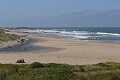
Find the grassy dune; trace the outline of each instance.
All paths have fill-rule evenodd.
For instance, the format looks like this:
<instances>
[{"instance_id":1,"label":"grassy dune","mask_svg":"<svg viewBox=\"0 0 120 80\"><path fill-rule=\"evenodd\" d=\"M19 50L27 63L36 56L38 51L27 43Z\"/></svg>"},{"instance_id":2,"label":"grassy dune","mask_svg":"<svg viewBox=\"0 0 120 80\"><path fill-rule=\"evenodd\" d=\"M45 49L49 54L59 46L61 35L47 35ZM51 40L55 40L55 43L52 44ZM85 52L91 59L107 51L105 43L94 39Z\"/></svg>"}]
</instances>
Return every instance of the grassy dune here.
<instances>
[{"instance_id":1,"label":"grassy dune","mask_svg":"<svg viewBox=\"0 0 120 80\"><path fill-rule=\"evenodd\" d=\"M92 65L75 65L59 64L53 64L55 63L47 64L43 64L36 62L31 64L25 65L21 65L5 64L0 64L0 80L120 80L120 63L109 62L96 64Z\"/></svg>"},{"instance_id":2,"label":"grassy dune","mask_svg":"<svg viewBox=\"0 0 120 80\"><path fill-rule=\"evenodd\" d=\"M0 42L4 42L8 41L15 40L21 37L17 36L19 35L12 34L8 34L4 32L5 31L0 29Z\"/></svg>"}]
</instances>

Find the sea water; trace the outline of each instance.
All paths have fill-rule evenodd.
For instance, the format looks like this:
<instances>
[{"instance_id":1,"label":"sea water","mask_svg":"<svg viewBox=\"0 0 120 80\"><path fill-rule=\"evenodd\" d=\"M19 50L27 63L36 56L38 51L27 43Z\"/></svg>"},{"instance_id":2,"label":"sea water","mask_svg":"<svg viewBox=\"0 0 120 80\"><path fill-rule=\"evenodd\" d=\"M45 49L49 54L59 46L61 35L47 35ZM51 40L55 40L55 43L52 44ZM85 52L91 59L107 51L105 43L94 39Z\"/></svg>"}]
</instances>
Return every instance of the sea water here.
<instances>
[{"instance_id":1,"label":"sea water","mask_svg":"<svg viewBox=\"0 0 120 80\"><path fill-rule=\"evenodd\" d=\"M14 31L25 32L33 34L48 35L46 36L53 35L62 36L64 39L69 40L83 40L92 41L103 42L116 43L116 44L120 43L120 27L62 27L46 28L36 28L32 27L34 28L17 28L11 29Z\"/></svg>"}]
</instances>

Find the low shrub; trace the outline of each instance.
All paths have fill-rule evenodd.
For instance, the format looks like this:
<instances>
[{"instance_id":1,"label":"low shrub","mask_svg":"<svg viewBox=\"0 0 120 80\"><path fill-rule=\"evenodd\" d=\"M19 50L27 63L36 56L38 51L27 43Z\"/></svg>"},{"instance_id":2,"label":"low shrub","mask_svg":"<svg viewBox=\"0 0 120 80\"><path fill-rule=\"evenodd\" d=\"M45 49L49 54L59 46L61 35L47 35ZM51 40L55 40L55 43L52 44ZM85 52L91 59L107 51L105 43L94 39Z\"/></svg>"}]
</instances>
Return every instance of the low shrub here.
<instances>
[{"instance_id":1,"label":"low shrub","mask_svg":"<svg viewBox=\"0 0 120 80\"><path fill-rule=\"evenodd\" d=\"M44 67L44 64L42 64L38 62L33 62L35 63L30 64L30 68L40 68Z\"/></svg>"},{"instance_id":2,"label":"low shrub","mask_svg":"<svg viewBox=\"0 0 120 80\"><path fill-rule=\"evenodd\" d=\"M120 68L119 70L120 63L103 63L91 65L75 65L59 64L52 63L48 64L42 64L38 62L35 62L31 64L23 64L19 65L9 64L0 64L0 80L120 80Z\"/></svg>"}]
</instances>

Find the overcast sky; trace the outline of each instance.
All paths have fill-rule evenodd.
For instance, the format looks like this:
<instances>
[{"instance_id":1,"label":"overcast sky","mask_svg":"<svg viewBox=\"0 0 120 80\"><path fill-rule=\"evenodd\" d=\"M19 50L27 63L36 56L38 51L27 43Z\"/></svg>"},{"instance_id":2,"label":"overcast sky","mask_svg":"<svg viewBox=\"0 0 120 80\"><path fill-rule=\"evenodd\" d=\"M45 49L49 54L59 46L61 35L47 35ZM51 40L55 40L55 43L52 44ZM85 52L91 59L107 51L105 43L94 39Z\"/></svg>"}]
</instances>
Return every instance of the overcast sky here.
<instances>
[{"instance_id":1,"label":"overcast sky","mask_svg":"<svg viewBox=\"0 0 120 80\"><path fill-rule=\"evenodd\" d=\"M120 0L0 0L0 26L23 26L48 27L65 27L63 26L72 27L84 27L82 26L91 27L112 27L119 27L120 25L120 23L117 21L120 20ZM107 19L105 20L104 18L107 15ZM102 21L103 21L103 18L105 21L103 22L99 22ZM106 15L101 15L101 14L105 14ZM91 21L92 19L93 21L93 22ZM110 14L108 15L106 14Z\"/></svg>"}]
</instances>

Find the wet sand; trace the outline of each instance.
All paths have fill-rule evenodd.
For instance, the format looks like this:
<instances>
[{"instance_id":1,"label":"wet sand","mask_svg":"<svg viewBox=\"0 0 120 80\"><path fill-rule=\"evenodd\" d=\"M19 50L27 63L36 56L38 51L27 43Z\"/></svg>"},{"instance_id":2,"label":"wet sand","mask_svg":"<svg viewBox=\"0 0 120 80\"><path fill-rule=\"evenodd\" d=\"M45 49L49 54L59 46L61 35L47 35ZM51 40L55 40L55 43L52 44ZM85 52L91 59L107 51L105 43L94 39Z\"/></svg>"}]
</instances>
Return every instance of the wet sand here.
<instances>
[{"instance_id":1,"label":"wet sand","mask_svg":"<svg viewBox=\"0 0 120 80\"><path fill-rule=\"evenodd\" d=\"M9 54L2 54L4 52L0 52L0 63L14 63L19 59L23 58L27 64L34 62L49 63L62 63L75 65L76 64L93 64L101 62L111 61L116 62L120 62L120 44L116 44L102 43L92 42L76 40L66 40L58 38L48 37L42 37L35 35L28 35L29 38L33 38L35 39L42 40L42 42L36 42L31 45L38 46L47 47L56 48L58 49L56 50L49 51L43 52L29 52L29 54L27 54L23 52L16 52L18 53L9 52Z\"/></svg>"}]
</instances>

